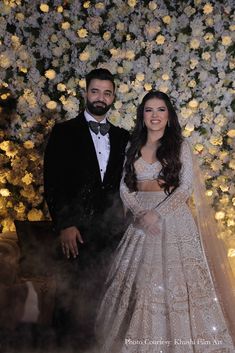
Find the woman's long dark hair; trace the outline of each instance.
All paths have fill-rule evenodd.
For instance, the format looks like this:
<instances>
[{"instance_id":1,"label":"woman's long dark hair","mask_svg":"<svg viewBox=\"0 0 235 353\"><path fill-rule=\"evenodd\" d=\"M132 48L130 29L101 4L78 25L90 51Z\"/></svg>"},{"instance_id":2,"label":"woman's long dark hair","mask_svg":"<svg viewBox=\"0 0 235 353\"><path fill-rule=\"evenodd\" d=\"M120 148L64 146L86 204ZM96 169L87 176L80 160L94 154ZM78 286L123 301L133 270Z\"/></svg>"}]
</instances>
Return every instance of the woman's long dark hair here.
<instances>
[{"instance_id":1,"label":"woman's long dark hair","mask_svg":"<svg viewBox=\"0 0 235 353\"><path fill-rule=\"evenodd\" d=\"M166 94L160 91L149 91L144 97L137 109L137 118L135 127L132 134L130 146L127 152L127 159L125 165L125 176L124 180L130 191L137 191L137 182L134 164L137 159L141 156L141 148L146 144L147 138L147 129L143 122L143 118L144 108L147 101L154 98L160 99L164 101L167 107L169 116L169 122L165 129L164 134L160 140L160 144L156 152L156 159L161 162L162 168L159 177L160 185L164 190L166 194L170 194L172 192L179 186L180 180L180 173L181 167L180 154L181 146L183 139L180 126L177 115L169 98Z\"/></svg>"}]
</instances>

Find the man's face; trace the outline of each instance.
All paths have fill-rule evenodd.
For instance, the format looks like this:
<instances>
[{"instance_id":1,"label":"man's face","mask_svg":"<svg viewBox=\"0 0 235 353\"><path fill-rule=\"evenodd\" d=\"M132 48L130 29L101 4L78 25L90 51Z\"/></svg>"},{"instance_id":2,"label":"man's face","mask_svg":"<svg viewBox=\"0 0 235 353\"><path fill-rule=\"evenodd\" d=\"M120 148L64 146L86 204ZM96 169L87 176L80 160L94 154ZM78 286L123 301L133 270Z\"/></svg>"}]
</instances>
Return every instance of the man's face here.
<instances>
[{"instance_id":1,"label":"man's face","mask_svg":"<svg viewBox=\"0 0 235 353\"><path fill-rule=\"evenodd\" d=\"M108 111L111 107L113 103L114 99L114 90L113 85L111 81L107 80L92 79L88 87L86 94L86 106L88 111L95 117L103 117Z\"/></svg>"}]
</instances>

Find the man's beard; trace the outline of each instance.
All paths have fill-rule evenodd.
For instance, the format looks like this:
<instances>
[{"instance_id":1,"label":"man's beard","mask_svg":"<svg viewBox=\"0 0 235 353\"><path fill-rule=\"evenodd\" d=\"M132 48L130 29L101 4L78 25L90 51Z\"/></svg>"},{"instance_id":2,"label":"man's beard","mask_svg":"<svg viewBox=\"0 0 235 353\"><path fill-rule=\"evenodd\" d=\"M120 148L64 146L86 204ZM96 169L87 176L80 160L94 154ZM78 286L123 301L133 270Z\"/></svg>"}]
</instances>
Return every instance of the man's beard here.
<instances>
[{"instance_id":1,"label":"man's beard","mask_svg":"<svg viewBox=\"0 0 235 353\"><path fill-rule=\"evenodd\" d=\"M87 109L90 113L94 115L101 116L105 115L111 107L113 105L108 105L105 103L100 101L90 102L87 98L86 105Z\"/></svg>"}]
</instances>

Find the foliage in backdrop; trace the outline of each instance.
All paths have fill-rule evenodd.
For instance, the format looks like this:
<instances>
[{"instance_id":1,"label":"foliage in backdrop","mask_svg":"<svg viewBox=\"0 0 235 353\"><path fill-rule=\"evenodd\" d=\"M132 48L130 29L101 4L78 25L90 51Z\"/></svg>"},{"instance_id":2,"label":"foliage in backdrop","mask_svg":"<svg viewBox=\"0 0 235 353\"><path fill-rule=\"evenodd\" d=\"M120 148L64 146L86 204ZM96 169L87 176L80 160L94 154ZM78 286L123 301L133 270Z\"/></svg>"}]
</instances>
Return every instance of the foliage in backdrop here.
<instances>
[{"instance_id":1,"label":"foliage in backdrop","mask_svg":"<svg viewBox=\"0 0 235 353\"><path fill-rule=\"evenodd\" d=\"M152 88L162 90L170 95L178 112L184 135L190 139L195 153L199 155L202 167L207 181L207 194L216 210L215 217L224 227L221 234L230 248L229 255L235 255L235 177L235 129L234 112L235 108L234 91L235 81L234 77L235 59L234 47L235 29L233 0L216 1L212 0L177 1L117 0L94 1L62 0L46 1L32 0L2 0L0 4L0 85L1 124L0 141L0 205L1 231L14 230L13 219L37 220L49 217L43 199L42 172L42 156L46 138L55 122L76 117L82 106L82 96L85 85L84 76L88 71L96 67L106 67L116 76L117 90L117 97L114 108L110 114L110 118L115 124L130 130L134 124L136 107L145 93Z\"/></svg>"}]
</instances>

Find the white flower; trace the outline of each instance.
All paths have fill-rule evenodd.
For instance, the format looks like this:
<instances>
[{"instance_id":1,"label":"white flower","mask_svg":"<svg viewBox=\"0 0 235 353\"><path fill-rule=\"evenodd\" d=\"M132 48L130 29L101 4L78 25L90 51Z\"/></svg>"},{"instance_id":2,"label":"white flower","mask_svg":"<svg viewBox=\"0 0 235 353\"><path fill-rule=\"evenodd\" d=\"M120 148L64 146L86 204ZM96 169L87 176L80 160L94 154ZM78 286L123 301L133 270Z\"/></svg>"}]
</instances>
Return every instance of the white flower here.
<instances>
[{"instance_id":1,"label":"white flower","mask_svg":"<svg viewBox=\"0 0 235 353\"><path fill-rule=\"evenodd\" d=\"M231 138L235 138L235 129L232 129L228 131L227 135Z\"/></svg>"},{"instance_id":2,"label":"white flower","mask_svg":"<svg viewBox=\"0 0 235 353\"><path fill-rule=\"evenodd\" d=\"M30 149L34 148L34 142L30 140L28 140L23 143L25 144L23 144L26 149Z\"/></svg>"},{"instance_id":3,"label":"white flower","mask_svg":"<svg viewBox=\"0 0 235 353\"><path fill-rule=\"evenodd\" d=\"M52 110L56 109L57 105L57 102L51 100L46 103L46 107L50 110Z\"/></svg>"},{"instance_id":4,"label":"white flower","mask_svg":"<svg viewBox=\"0 0 235 353\"><path fill-rule=\"evenodd\" d=\"M225 60L226 56L226 52L223 50L216 52L216 57L219 62L223 62Z\"/></svg>"},{"instance_id":5,"label":"white flower","mask_svg":"<svg viewBox=\"0 0 235 353\"><path fill-rule=\"evenodd\" d=\"M216 146L218 145L222 145L223 141L222 136L217 135L216 137L216 135L212 135L210 138L210 142L211 144Z\"/></svg>"},{"instance_id":6,"label":"white flower","mask_svg":"<svg viewBox=\"0 0 235 353\"><path fill-rule=\"evenodd\" d=\"M118 91L121 93L127 93L129 90L129 86L127 84L123 83L122 82L118 88Z\"/></svg>"},{"instance_id":7,"label":"white flower","mask_svg":"<svg viewBox=\"0 0 235 353\"><path fill-rule=\"evenodd\" d=\"M226 35L225 35L223 36L222 37L222 43L224 46L228 46L232 44L232 38L230 36Z\"/></svg>"},{"instance_id":8,"label":"white flower","mask_svg":"<svg viewBox=\"0 0 235 353\"><path fill-rule=\"evenodd\" d=\"M83 28L82 28L78 30L77 33L80 38L86 38L88 36L88 32L87 29Z\"/></svg>"},{"instance_id":9,"label":"white flower","mask_svg":"<svg viewBox=\"0 0 235 353\"><path fill-rule=\"evenodd\" d=\"M210 3L206 3L203 8L204 15L205 14L209 14L213 12L213 7Z\"/></svg>"},{"instance_id":10,"label":"white flower","mask_svg":"<svg viewBox=\"0 0 235 353\"><path fill-rule=\"evenodd\" d=\"M111 32L107 31L103 34L103 39L106 41L110 40L111 36Z\"/></svg>"},{"instance_id":11,"label":"white flower","mask_svg":"<svg viewBox=\"0 0 235 353\"><path fill-rule=\"evenodd\" d=\"M61 25L61 28L64 30L68 30L71 26L71 25L67 20L65 23L64 21Z\"/></svg>"},{"instance_id":12,"label":"white flower","mask_svg":"<svg viewBox=\"0 0 235 353\"><path fill-rule=\"evenodd\" d=\"M7 197L11 195L10 191L6 188L1 188L0 191L0 195L4 197Z\"/></svg>"},{"instance_id":13,"label":"white flower","mask_svg":"<svg viewBox=\"0 0 235 353\"><path fill-rule=\"evenodd\" d=\"M194 131L194 127L195 128L193 123L187 123L185 127L185 131L186 130L190 132Z\"/></svg>"},{"instance_id":14,"label":"white flower","mask_svg":"<svg viewBox=\"0 0 235 353\"><path fill-rule=\"evenodd\" d=\"M215 123L221 127L225 125L226 125L227 121L227 119L221 114L219 114L214 120Z\"/></svg>"},{"instance_id":15,"label":"white flower","mask_svg":"<svg viewBox=\"0 0 235 353\"><path fill-rule=\"evenodd\" d=\"M119 21L116 25L116 29L120 31L124 31L125 29L125 24L124 23Z\"/></svg>"},{"instance_id":16,"label":"white flower","mask_svg":"<svg viewBox=\"0 0 235 353\"><path fill-rule=\"evenodd\" d=\"M194 39L191 39L190 43L190 47L193 49L198 49L200 46L200 41L196 38L192 38Z\"/></svg>"},{"instance_id":17,"label":"white flower","mask_svg":"<svg viewBox=\"0 0 235 353\"><path fill-rule=\"evenodd\" d=\"M59 46L52 49L53 56L54 55L57 57L61 57L63 53L63 48Z\"/></svg>"},{"instance_id":18,"label":"white flower","mask_svg":"<svg viewBox=\"0 0 235 353\"><path fill-rule=\"evenodd\" d=\"M225 212L223 211L218 211L217 213L216 211L215 218L217 220L221 220L225 218Z\"/></svg>"},{"instance_id":19,"label":"white flower","mask_svg":"<svg viewBox=\"0 0 235 353\"><path fill-rule=\"evenodd\" d=\"M40 4L40 9L41 11L46 13L49 12L49 6L47 4L43 3Z\"/></svg>"},{"instance_id":20,"label":"white flower","mask_svg":"<svg viewBox=\"0 0 235 353\"><path fill-rule=\"evenodd\" d=\"M153 22L146 24L145 28L144 29L146 35L148 40L151 41L161 29L159 25L154 21L155 22Z\"/></svg>"},{"instance_id":21,"label":"white flower","mask_svg":"<svg viewBox=\"0 0 235 353\"><path fill-rule=\"evenodd\" d=\"M157 8L157 4L153 1L150 1L148 4L150 10L153 11Z\"/></svg>"},{"instance_id":22,"label":"white flower","mask_svg":"<svg viewBox=\"0 0 235 353\"><path fill-rule=\"evenodd\" d=\"M140 82L144 81L145 77L146 76L142 73L137 73L136 78L136 80Z\"/></svg>"},{"instance_id":23,"label":"white flower","mask_svg":"<svg viewBox=\"0 0 235 353\"><path fill-rule=\"evenodd\" d=\"M115 109L119 110L122 106L123 105L121 101L117 100L119 101L115 101L114 105Z\"/></svg>"},{"instance_id":24,"label":"white flower","mask_svg":"<svg viewBox=\"0 0 235 353\"><path fill-rule=\"evenodd\" d=\"M33 181L33 177L32 173L26 173L22 179L23 183L27 184L25 185L30 185Z\"/></svg>"},{"instance_id":25,"label":"white flower","mask_svg":"<svg viewBox=\"0 0 235 353\"><path fill-rule=\"evenodd\" d=\"M66 85L62 83L59 83L57 86L57 90L61 92L64 92L66 89Z\"/></svg>"},{"instance_id":26,"label":"white flower","mask_svg":"<svg viewBox=\"0 0 235 353\"><path fill-rule=\"evenodd\" d=\"M57 12L60 13L62 13L64 10L62 6L58 6L57 8Z\"/></svg>"},{"instance_id":27,"label":"white flower","mask_svg":"<svg viewBox=\"0 0 235 353\"><path fill-rule=\"evenodd\" d=\"M56 43L58 40L58 38L56 34L52 34L51 38L50 39L52 43Z\"/></svg>"},{"instance_id":28,"label":"white flower","mask_svg":"<svg viewBox=\"0 0 235 353\"><path fill-rule=\"evenodd\" d=\"M169 73L164 73L162 76L163 81L168 81L170 78L168 74Z\"/></svg>"},{"instance_id":29,"label":"white flower","mask_svg":"<svg viewBox=\"0 0 235 353\"><path fill-rule=\"evenodd\" d=\"M125 129L129 131L130 130L134 127L135 124L133 118L133 114L132 116L128 116L128 114L125 118L121 119L120 126Z\"/></svg>"},{"instance_id":30,"label":"white flower","mask_svg":"<svg viewBox=\"0 0 235 353\"><path fill-rule=\"evenodd\" d=\"M90 59L90 53L88 51L84 51L79 55L79 59L82 61L88 61L89 57Z\"/></svg>"},{"instance_id":31,"label":"white flower","mask_svg":"<svg viewBox=\"0 0 235 353\"><path fill-rule=\"evenodd\" d=\"M156 43L159 45L163 45L165 41L165 37L162 35L158 35L156 39Z\"/></svg>"},{"instance_id":32,"label":"white flower","mask_svg":"<svg viewBox=\"0 0 235 353\"><path fill-rule=\"evenodd\" d=\"M90 7L90 1L86 1L83 3L83 7L86 9Z\"/></svg>"},{"instance_id":33,"label":"white flower","mask_svg":"<svg viewBox=\"0 0 235 353\"><path fill-rule=\"evenodd\" d=\"M34 208L28 212L27 217L29 221L39 221L43 218L43 214L42 211L35 208Z\"/></svg>"},{"instance_id":34,"label":"white flower","mask_svg":"<svg viewBox=\"0 0 235 353\"><path fill-rule=\"evenodd\" d=\"M214 21L213 18L209 17L207 17L205 21L207 26L212 27L214 25Z\"/></svg>"},{"instance_id":35,"label":"white flower","mask_svg":"<svg viewBox=\"0 0 235 353\"><path fill-rule=\"evenodd\" d=\"M148 91L152 90L153 86L152 88L152 84L148 83L146 83L144 84L144 88L147 92Z\"/></svg>"},{"instance_id":36,"label":"white flower","mask_svg":"<svg viewBox=\"0 0 235 353\"><path fill-rule=\"evenodd\" d=\"M165 24L170 24L171 22L171 17L168 15L167 15L162 18L162 19Z\"/></svg>"},{"instance_id":37,"label":"white flower","mask_svg":"<svg viewBox=\"0 0 235 353\"><path fill-rule=\"evenodd\" d=\"M197 85L195 80L191 80L190 82L189 80L188 86L192 88L196 87L196 85Z\"/></svg>"},{"instance_id":38,"label":"white flower","mask_svg":"<svg viewBox=\"0 0 235 353\"><path fill-rule=\"evenodd\" d=\"M234 159L229 162L229 167L234 170L235 170L235 160Z\"/></svg>"},{"instance_id":39,"label":"white flower","mask_svg":"<svg viewBox=\"0 0 235 353\"><path fill-rule=\"evenodd\" d=\"M95 7L100 10L104 10L105 8L105 4L102 2L97 2L99 3L95 4Z\"/></svg>"},{"instance_id":40,"label":"white flower","mask_svg":"<svg viewBox=\"0 0 235 353\"><path fill-rule=\"evenodd\" d=\"M195 13L196 11L196 9L192 7L189 5L190 6L186 6L184 9L185 14L189 17Z\"/></svg>"},{"instance_id":41,"label":"white flower","mask_svg":"<svg viewBox=\"0 0 235 353\"><path fill-rule=\"evenodd\" d=\"M186 107L182 107L180 113L180 114L184 119L188 119L192 114L194 112L190 109Z\"/></svg>"},{"instance_id":42,"label":"white flower","mask_svg":"<svg viewBox=\"0 0 235 353\"><path fill-rule=\"evenodd\" d=\"M210 167L214 172L217 172L221 170L222 166L222 162L219 160L215 160L211 162ZM220 186L221 188L221 185Z\"/></svg>"},{"instance_id":43,"label":"white flower","mask_svg":"<svg viewBox=\"0 0 235 353\"><path fill-rule=\"evenodd\" d=\"M126 59L131 60L133 60L135 58L135 54L133 50L127 50L125 55Z\"/></svg>"},{"instance_id":44,"label":"white flower","mask_svg":"<svg viewBox=\"0 0 235 353\"><path fill-rule=\"evenodd\" d=\"M202 59L207 61L211 58L211 54L209 52L205 52L203 53L202 54Z\"/></svg>"},{"instance_id":45,"label":"white flower","mask_svg":"<svg viewBox=\"0 0 235 353\"><path fill-rule=\"evenodd\" d=\"M50 80L51 80L55 79L56 75L56 72L52 69L50 69L45 72L45 77L49 79Z\"/></svg>"},{"instance_id":46,"label":"white flower","mask_svg":"<svg viewBox=\"0 0 235 353\"><path fill-rule=\"evenodd\" d=\"M197 100L196 99L192 99L192 100L188 102L188 104L189 108L193 109L197 109L199 104Z\"/></svg>"},{"instance_id":47,"label":"white flower","mask_svg":"<svg viewBox=\"0 0 235 353\"><path fill-rule=\"evenodd\" d=\"M14 35L12 35L11 38L12 44L16 49L20 47L21 43L20 38L18 36Z\"/></svg>"},{"instance_id":48,"label":"white flower","mask_svg":"<svg viewBox=\"0 0 235 353\"><path fill-rule=\"evenodd\" d=\"M206 43L210 43L213 42L214 38L214 35L210 32L207 33L203 36L205 37L203 37Z\"/></svg>"},{"instance_id":49,"label":"white flower","mask_svg":"<svg viewBox=\"0 0 235 353\"><path fill-rule=\"evenodd\" d=\"M11 58L9 54L9 52L5 51L6 52L2 52L0 55L0 67L4 69L6 69L10 67L12 63Z\"/></svg>"},{"instance_id":50,"label":"white flower","mask_svg":"<svg viewBox=\"0 0 235 353\"><path fill-rule=\"evenodd\" d=\"M129 6L134 8L136 6L137 0L128 0L128 4Z\"/></svg>"},{"instance_id":51,"label":"white flower","mask_svg":"<svg viewBox=\"0 0 235 353\"><path fill-rule=\"evenodd\" d=\"M159 90L164 93L167 93L169 91L169 87L165 84L161 84L159 87Z\"/></svg>"},{"instance_id":52,"label":"white flower","mask_svg":"<svg viewBox=\"0 0 235 353\"><path fill-rule=\"evenodd\" d=\"M121 114L117 111L112 111L109 116L108 119L110 122L116 126L118 126L120 123L121 118Z\"/></svg>"},{"instance_id":53,"label":"white flower","mask_svg":"<svg viewBox=\"0 0 235 353\"><path fill-rule=\"evenodd\" d=\"M190 67L192 70L195 69L195 68L198 64L199 63L197 59L196 58L192 58L190 61Z\"/></svg>"},{"instance_id":54,"label":"white flower","mask_svg":"<svg viewBox=\"0 0 235 353\"><path fill-rule=\"evenodd\" d=\"M16 17L17 20L22 21L26 18L25 17L23 13L17 13L15 17Z\"/></svg>"}]
</instances>

